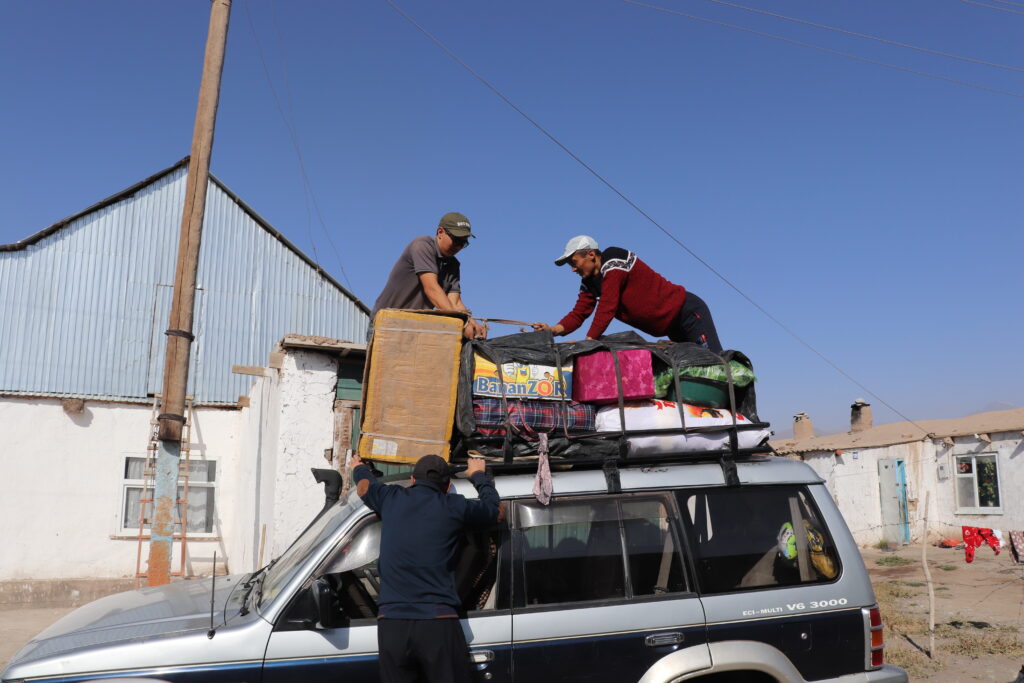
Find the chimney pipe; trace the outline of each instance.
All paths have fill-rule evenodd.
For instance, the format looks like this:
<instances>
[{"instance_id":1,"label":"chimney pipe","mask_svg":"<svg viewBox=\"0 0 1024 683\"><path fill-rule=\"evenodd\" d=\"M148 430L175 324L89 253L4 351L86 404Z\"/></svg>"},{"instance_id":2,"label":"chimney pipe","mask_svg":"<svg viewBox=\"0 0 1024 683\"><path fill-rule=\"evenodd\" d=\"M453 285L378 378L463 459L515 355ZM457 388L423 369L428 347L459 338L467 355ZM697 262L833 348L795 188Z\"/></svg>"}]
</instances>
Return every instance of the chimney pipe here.
<instances>
[{"instance_id":1,"label":"chimney pipe","mask_svg":"<svg viewBox=\"0 0 1024 683\"><path fill-rule=\"evenodd\" d=\"M799 440L813 437L814 433L813 424L811 418L804 412L799 412L793 416L794 420L793 427L794 439Z\"/></svg>"},{"instance_id":2,"label":"chimney pipe","mask_svg":"<svg viewBox=\"0 0 1024 683\"><path fill-rule=\"evenodd\" d=\"M873 425L873 417L870 405L861 398L857 398L851 406L851 433L861 432L870 429Z\"/></svg>"}]
</instances>

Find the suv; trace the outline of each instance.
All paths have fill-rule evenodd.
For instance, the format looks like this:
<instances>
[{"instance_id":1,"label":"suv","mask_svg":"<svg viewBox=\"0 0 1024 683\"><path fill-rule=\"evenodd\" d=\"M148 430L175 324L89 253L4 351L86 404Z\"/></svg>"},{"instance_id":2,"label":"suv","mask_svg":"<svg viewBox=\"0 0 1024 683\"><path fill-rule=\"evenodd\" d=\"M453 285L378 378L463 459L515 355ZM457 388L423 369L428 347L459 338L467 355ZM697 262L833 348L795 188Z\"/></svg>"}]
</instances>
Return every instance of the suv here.
<instances>
[{"instance_id":1,"label":"suv","mask_svg":"<svg viewBox=\"0 0 1024 683\"><path fill-rule=\"evenodd\" d=\"M712 462L676 461L636 466L557 469L552 474L555 494L546 506L533 497L533 475L500 474L494 483L508 508L507 523L488 532L468 535L458 558L457 581L463 601L463 625L478 680L496 683L730 681L907 681L902 669L883 665L882 624L869 579L853 539L820 478L803 463L776 457L747 457L727 469ZM138 677L153 681L304 682L377 681L376 626L378 518L352 492L326 511L270 566L252 574L218 580L212 593L208 582L190 581L109 596L67 615L21 649L2 676L4 683L27 681L75 682ZM476 495L467 481L456 481L460 494Z\"/></svg>"}]
</instances>

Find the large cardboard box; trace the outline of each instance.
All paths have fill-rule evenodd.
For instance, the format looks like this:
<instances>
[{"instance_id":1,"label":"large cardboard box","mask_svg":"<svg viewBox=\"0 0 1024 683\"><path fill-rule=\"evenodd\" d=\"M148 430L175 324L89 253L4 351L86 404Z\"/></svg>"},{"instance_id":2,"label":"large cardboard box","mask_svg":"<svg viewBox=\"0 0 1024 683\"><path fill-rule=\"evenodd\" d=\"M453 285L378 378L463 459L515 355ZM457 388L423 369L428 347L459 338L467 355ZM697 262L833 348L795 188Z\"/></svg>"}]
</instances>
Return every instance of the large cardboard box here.
<instances>
[{"instance_id":1,"label":"large cardboard box","mask_svg":"<svg viewBox=\"0 0 1024 683\"><path fill-rule=\"evenodd\" d=\"M437 312L384 309L377 313L365 371L363 408L359 454L362 458L393 463L414 463L425 454L436 454L447 460L455 410L461 346L465 316Z\"/></svg>"}]
</instances>

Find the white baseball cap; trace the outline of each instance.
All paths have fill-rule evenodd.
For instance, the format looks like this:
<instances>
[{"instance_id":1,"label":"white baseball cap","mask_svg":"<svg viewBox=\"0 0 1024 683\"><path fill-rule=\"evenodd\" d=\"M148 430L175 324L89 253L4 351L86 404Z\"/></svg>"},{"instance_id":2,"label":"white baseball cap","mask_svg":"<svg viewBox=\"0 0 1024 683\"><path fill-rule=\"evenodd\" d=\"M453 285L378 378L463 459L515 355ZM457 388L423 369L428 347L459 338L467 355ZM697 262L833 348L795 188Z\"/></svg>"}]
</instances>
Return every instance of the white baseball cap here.
<instances>
[{"instance_id":1,"label":"white baseball cap","mask_svg":"<svg viewBox=\"0 0 1024 683\"><path fill-rule=\"evenodd\" d=\"M597 241L593 238L587 235L580 235L572 237L567 243L564 252L561 257L554 261L556 266L561 266L568 262L572 254L580 250L600 250Z\"/></svg>"}]
</instances>

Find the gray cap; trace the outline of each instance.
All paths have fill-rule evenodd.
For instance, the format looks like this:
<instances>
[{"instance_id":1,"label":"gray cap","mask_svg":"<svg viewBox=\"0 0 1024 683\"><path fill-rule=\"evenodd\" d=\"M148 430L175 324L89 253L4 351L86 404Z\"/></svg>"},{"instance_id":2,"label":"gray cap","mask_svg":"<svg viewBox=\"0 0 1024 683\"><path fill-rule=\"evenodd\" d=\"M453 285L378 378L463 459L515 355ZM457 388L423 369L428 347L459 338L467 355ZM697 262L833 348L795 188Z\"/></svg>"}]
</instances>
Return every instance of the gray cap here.
<instances>
[{"instance_id":1,"label":"gray cap","mask_svg":"<svg viewBox=\"0 0 1024 683\"><path fill-rule=\"evenodd\" d=\"M567 243L564 252L561 257L554 261L556 266L561 266L568 262L572 254L580 250L600 250L597 241L593 238L587 235L579 235L571 238Z\"/></svg>"}]
</instances>

